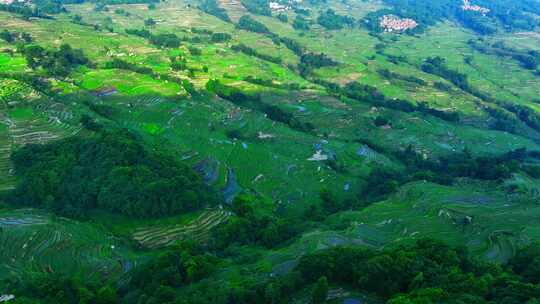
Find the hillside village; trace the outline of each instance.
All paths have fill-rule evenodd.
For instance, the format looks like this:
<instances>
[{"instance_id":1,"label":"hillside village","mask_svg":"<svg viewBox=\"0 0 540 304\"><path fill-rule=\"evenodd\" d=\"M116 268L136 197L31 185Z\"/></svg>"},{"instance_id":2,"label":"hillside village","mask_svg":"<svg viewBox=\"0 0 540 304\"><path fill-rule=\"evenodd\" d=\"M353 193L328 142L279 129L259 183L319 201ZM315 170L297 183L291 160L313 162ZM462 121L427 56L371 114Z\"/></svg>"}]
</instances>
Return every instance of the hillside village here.
<instances>
[{"instance_id":1,"label":"hillside village","mask_svg":"<svg viewBox=\"0 0 540 304\"><path fill-rule=\"evenodd\" d=\"M278 13L287 11L292 10L293 7L297 4L303 3L302 2L302 0L291 0L287 1L269 1L268 4L269 8L274 12L278 12Z\"/></svg>"},{"instance_id":2,"label":"hillside village","mask_svg":"<svg viewBox=\"0 0 540 304\"><path fill-rule=\"evenodd\" d=\"M408 18L400 18L396 16L392 15L386 15L380 18L380 27L384 29L385 32L400 32L416 28L418 24L415 20Z\"/></svg>"},{"instance_id":3,"label":"hillside village","mask_svg":"<svg viewBox=\"0 0 540 304\"><path fill-rule=\"evenodd\" d=\"M480 6L471 4L469 0L463 0L463 2L462 9L465 11L475 11L480 13L484 15L488 14L490 11L491 10Z\"/></svg>"},{"instance_id":4,"label":"hillside village","mask_svg":"<svg viewBox=\"0 0 540 304\"><path fill-rule=\"evenodd\" d=\"M409 18L401 18L397 16L393 15L383 15L379 20L379 26L386 32L402 32L416 28L418 26L418 22L416 20ZM480 13L485 17L490 11L490 9L475 5L470 2L470 0L463 0L463 4L461 7L463 11L472 11Z\"/></svg>"}]
</instances>

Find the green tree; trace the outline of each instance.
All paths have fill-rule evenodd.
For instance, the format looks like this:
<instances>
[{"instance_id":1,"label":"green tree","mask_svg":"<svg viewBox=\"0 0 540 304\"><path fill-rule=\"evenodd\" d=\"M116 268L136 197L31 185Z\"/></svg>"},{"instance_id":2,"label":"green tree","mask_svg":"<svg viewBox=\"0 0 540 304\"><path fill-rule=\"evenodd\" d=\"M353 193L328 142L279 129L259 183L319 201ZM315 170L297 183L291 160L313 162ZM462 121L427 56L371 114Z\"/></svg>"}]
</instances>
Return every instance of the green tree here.
<instances>
[{"instance_id":1,"label":"green tree","mask_svg":"<svg viewBox=\"0 0 540 304\"><path fill-rule=\"evenodd\" d=\"M328 283L327 279L324 275L323 277L320 277L315 286L312 293L312 303L315 304L320 304L325 303L328 295Z\"/></svg>"},{"instance_id":2,"label":"green tree","mask_svg":"<svg viewBox=\"0 0 540 304\"><path fill-rule=\"evenodd\" d=\"M109 286L106 286L99 289L96 295L96 304L111 304L118 303L118 297L116 291L113 287Z\"/></svg>"},{"instance_id":3,"label":"green tree","mask_svg":"<svg viewBox=\"0 0 540 304\"><path fill-rule=\"evenodd\" d=\"M149 18L145 20L144 23L145 26L153 26L157 23L156 22L153 18Z\"/></svg>"},{"instance_id":4,"label":"green tree","mask_svg":"<svg viewBox=\"0 0 540 304\"><path fill-rule=\"evenodd\" d=\"M1 33L0 31L0 39L2 39L9 43L14 42L15 40L14 35L8 31L4 29Z\"/></svg>"},{"instance_id":5,"label":"green tree","mask_svg":"<svg viewBox=\"0 0 540 304\"><path fill-rule=\"evenodd\" d=\"M320 197L322 202L322 206L324 211L329 214L337 212L340 209L341 205L339 201L333 193L327 189L323 189L320 193Z\"/></svg>"}]
</instances>

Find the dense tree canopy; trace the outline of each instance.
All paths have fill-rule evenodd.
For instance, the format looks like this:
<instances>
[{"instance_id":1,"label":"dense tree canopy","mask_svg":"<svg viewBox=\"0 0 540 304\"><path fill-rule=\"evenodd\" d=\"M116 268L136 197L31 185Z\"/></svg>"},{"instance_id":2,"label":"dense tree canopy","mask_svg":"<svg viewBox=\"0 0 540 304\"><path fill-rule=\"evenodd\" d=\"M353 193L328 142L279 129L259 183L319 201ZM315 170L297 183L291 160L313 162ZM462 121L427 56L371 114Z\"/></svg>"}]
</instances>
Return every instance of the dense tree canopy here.
<instances>
[{"instance_id":1,"label":"dense tree canopy","mask_svg":"<svg viewBox=\"0 0 540 304\"><path fill-rule=\"evenodd\" d=\"M18 206L30 206L47 209L67 216L83 216L94 210L99 209L135 217L153 217L176 214L197 209L209 204L214 204L218 202L217 196L203 184L202 180L192 169L181 163L170 154L145 147L138 137L126 131L101 131L97 134L87 137L75 137L44 145L29 145L14 153L12 157L16 172L21 178L21 182L9 195L7 200L12 204Z\"/></svg>"},{"instance_id":2,"label":"dense tree canopy","mask_svg":"<svg viewBox=\"0 0 540 304\"><path fill-rule=\"evenodd\" d=\"M232 209L237 216L231 219L215 231L213 238L214 245L218 248L226 248L234 244L246 245L244 244L260 245L269 248L274 247L286 240L290 239L298 234L302 229L302 224L297 220L279 218L275 216L267 215L261 215L254 210L254 207L260 204L256 199L248 196L239 196L233 203Z\"/></svg>"},{"instance_id":3,"label":"dense tree canopy","mask_svg":"<svg viewBox=\"0 0 540 304\"><path fill-rule=\"evenodd\" d=\"M519 253L517 258L511 261L507 270L496 265L478 261L471 258L463 248L453 248L434 240L423 239L413 244L385 250L379 252L357 247L337 247L306 256L301 259L297 269L308 282L314 282L323 277L336 284L350 286L360 291L372 293L393 303L529 303L540 298L540 286L537 281L540 272L535 268L524 269L524 264L538 257L538 245L531 246Z\"/></svg>"},{"instance_id":4,"label":"dense tree canopy","mask_svg":"<svg viewBox=\"0 0 540 304\"><path fill-rule=\"evenodd\" d=\"M4 11L12 13L18 14L24 19L28 19L32 17L39 18L46 18L48 17L36 8L32 8L26 5L22 4L20 4L16 2L16 3L8 5L9 4L0 4L0 11Z\"/></svg>"},{"instance_id":5,"label":"dense tree canopy","mask_svg":"<svg viewBox=\"0 0 540 304\"><path fill-rule=\"evenodd\" d=\"M241 4L251 13L259 15L267 16L271 16L272 11L271 10L269 6L269 1L265 0L240 0Z\"/></svg>"},{"instance_id":6,"label":"dense tree canopy","mask_svg":"<svg viewBox=\"0 0 540 304\"><path fill-rule=\"evenodd\" d=\"M32 41L32 36L29 34L25 32L17 33L19 32L11 32L5 29L4 30L0 32L0 39L1 39L9 43L20 43L24 44L33 42Z\"/></svg>"},{"instance_id":7,"label":"dense tree canopy","mask_svg":"<svg viewBox=\"0 0 540 304\"><path fill-rule=\"evenodd\" d=\"M354 18L347 16L336 14L336 12L330 9L328 9L320 14L317 19L317 22L322 26L329 30L336 30L344 28L346 26L352 26L355 22Z\"/></svg>"},{"instance_id":8,"label":"dense tree canopy","mask_svg":"<svg viewBox=\"0 0 540 304\"><path fill-rule=\"evenodd\" d=\"M307 20L302 16L301 15L297 15L294 20L292 26L293 24L293 28L297 30L306 30L306 31L310 29L310 24L308 20Z\"/></svg>"},{"instance_id":9,"label":"dense tree canopy","mask_svg":"<svg viewBox=\"0 0 540 304\"><path fill-rule=\"evenodd\" d=\"M230 34L226 33L212 33L211 36L211 41L215 43L221 43L226 42L232 39L232 37Z\"/></svg>"},{"instance_id":10,"label":"dense tree canopy","mask_svg":"<svg viewBox=\"0 0 540 304\"><path fill-rule=\"evenodd\" d=\"M504 265L494 264L472 258L465 248L449 246L441 242L430 239L421 239L412 244L395 246L379 250L358 246L334 247L303 255L294 269L282 275L253 278L249 273L244 273L236 284L210 283L197 283L211 275L224 260L207 253L189 243L169 249L131 272L132 278L127 286L121 288L98 281L84 281L73 278L69 279L56 274L45 274L29 280L12 280L2 283L18 296L18 303L60 303L64 304L89 303L105 304L114 303L137 303L146 304L163 303L180 304L195 303L238 304L259 303L263 304L290 303L306 289L312 303L324 303L330 286L369 295L376 303L403 304L496 304L500 303L521 304L536 304L540 299L540 269L537 265L540 249L539 244L531 244L518 251L517 256Z\"/></svg>"},{"instance_id":11,"label":"dense tree canopy","mask_svg":"<svg viewBox=\"0 0 540 304\"><path fill-rule=\"evenodd\" d=\"M22 48L21 50L28 64L32 69L43 68L47 74L54 76L67 76L75 68L81 65L85 65L91 63L81 50L72 48L69 44L63 44L56 50L47 50L40 46L36 45L29 45Z\"/></svg>"},{"instance_id":12,"label":"dense tree canopy","mask_svg":"<svg viewBox=\"0 0 540 304\"><path fill-rule=\"evenodd\" d=\"M132 273L132 277L129 288L130 292L127 293L126 297L131 297L135 296L147 300L142 303L168 303L174 301L177 296L174 288L182 287L201 280L209 276L215 271L220 260L216 257L210 254L204 252L201 248L190 242L185 242L180 245L171 248L161 253L152 260L138 268Z\"/></svg>"}]
</instances>

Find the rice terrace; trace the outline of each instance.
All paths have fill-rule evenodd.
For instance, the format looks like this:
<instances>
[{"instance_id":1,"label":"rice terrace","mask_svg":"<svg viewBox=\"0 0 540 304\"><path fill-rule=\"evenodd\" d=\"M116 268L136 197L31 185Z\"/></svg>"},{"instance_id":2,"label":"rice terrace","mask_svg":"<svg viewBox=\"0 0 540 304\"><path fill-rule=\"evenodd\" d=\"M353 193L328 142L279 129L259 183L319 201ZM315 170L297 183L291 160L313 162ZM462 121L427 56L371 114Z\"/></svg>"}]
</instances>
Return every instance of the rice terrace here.
<instances>
[{"instance_id":1,"label":"rice terrace","mask_svg":"<svg viewBox=\"0 0 540 304\"><path fill-rule=\"evenodd\" d=\"M416 304L540 304L540 0L0 0L0 303L171 304L211 303Z\"/></svg>"}]
</instances>

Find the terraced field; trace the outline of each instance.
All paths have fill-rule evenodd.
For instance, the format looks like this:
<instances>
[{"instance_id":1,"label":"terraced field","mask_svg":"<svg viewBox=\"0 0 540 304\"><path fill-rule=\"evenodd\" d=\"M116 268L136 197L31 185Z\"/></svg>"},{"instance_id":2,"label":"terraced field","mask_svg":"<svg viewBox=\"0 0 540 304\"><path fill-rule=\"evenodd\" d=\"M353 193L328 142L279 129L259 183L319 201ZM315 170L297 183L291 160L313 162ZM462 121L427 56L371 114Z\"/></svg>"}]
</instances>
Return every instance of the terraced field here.
<instances>
[{"instance_id":1,"label":"terraced field","mask_svg":"<svg viewBox=\"0 0 540 304\"><path fill-rule=\"evenodd\" d=\"M9 155L14 149L19 148L28 144L42 144L68 136L73 136L81 131L81 127L76 124L73 113L67 109L65 105L43 101L34 106L17 106L7 111L3 118L3 129L0 136L3 136L3 142L7 144L2 146L2 159L4 166L4 173L9 173Z\"/></svg>"},{"instance_id":2,"label":"terraced field","mask_svg":"<svg viewBox=\"0 0 540 304\"><path fill-rule=\"evenodd\" d=\"M390 244L396 242L409 242L416 239L428 236L435 236L454 244L467 244L472 251L491 260L504 261L510 257L517 248L530 241L532 234L526 233L524 224L535 226L535 220L525 219L536 214L539 210L534 201L523 201L519 195L508 196L498 190L486 190L490 187L485 184L484 190L464 184L456 189L421 183L406 186L399 194L385 202L378 203L359 212L347 212L330 218L328 222L332 225L348 227L345 234L349 237L353 238L360 242L370 243L372 239L384 240L382 244Z\"/></svg>"},{"instance_id":3,"label":"terraced field","mask_svg":"<svg viewBox=\"0 0 540 304\"><path fill-rule=\"evenodd\" d=\"M91 225L55 217L35 210L26 210L0 211L0 243L3 249L0 254L3 262L0 266L1 278L10 278L22 276L37 272L47 273L84 274L91 278L95 276L105 279L117 278L122 275L136 265L135 256L124 242Z\"/></svg>"},{"instance_id":4,"label":"terraced field","mask_svg":"<svg viewBox=\"0 0 540 304\"><path fill-rule=\"evenodd\" d=\"M480 51L471 44L492 45L500 42L524 52L540 49L540 42L535 31L481 36L452 20L436 23L419 34L371 33L360 19L384 6L383 1L310 1L296 3L307 10L285 10L286 19L253 14L237 0L215 1L233 20L228 23L198 9L201 1L182 0L145 4L107 4L102 10L93 3L67 4L67 10L52 17L24 19L13 13L0 11L0 28L31 33L33 44L55 50L65 42L82 51L90 63L75 66L66 76L51 75L44 67L31 69L15 44L0 39L0 161L0 192L9 191L18 185L9 156L14 150L30 144L44 144L71 136L86 136L96 131L80 122L82 117L96 122L95 128L111 129L126 128L138 135L145 145L165 147L179 160L194 169L221 197L220 207L158 219L127 218L122 215L93 213L83 220L69 220L31 209L14 210L0 205L0 279L32 273L64 273L129 282L129 271L185 240L207 246L215 228L240 215L232 213L234 199L240 192L252 195L265 204L254 208L270 220L300 218L309 227L269 249L258 243L232 245L223 263L231 267L217 271L216 282L247 277L261 281L288 273L302 256L330 247L352 244L381 249L431 236L455 245L466 245L477 256L502 263L510 258L521 246L540 239L539 218L540 180L524 170L539 164L538 156L526 158L509 177L483 180L462 176L436 184L422 179L435 179L426 168L461 153L477 157L499 156L523 147L536 153L540 150L540 129L523 116L539 114L540 79L538 70L525 69L517 59ZM392 194L374 202L364 198L365 186L377 171L404 177L392 187ZM466 75L472 89L467 90L447 79L421 68L427 57L444 57L448 69ZM356 18L355 24L338 29L327 29L317 20L327 9ZM325 211L321 191L328 189L338 202L350 204L335 210ZM240 29L237 23L245 14L267 27L268 31ZM344 89L353 84L373 87L377 92L356 98ZM179 47L159 45L156 36L177 34ZM216 79L234 94L216 94L207 83ZM309 58L323 52L332 63L309 66ZM488 93L498 101L526 107L527 112L482 98L479 93ZM310 29L295 29L294 20L303 15ZM109 66L115 59L123 63L122 69ZM415 153L412 160L402 159L405 151ZM504 129L498 123L512 121L512 128ZM46 91L37 84L41 79L49 85ZM402 100L410 101L410 108L399 106ZM238 51L241 43L254 50ZM226 37L214 41L216 32ZM138 34L126 30L149 30ZM299 44L298 50L287 39ZM396 176L385 176L381 183ZM22 81L23 75L35 77Z\"/></svg>"},{"instance_id":5,"label":"terraced field","mask_svg":"<svg viewBox=\"0 0 540 304\"><path fill-rule=\"evenodd\" d=\"M137 229L137 231L133 233L133 239L145 248L159 248L169 246L184 240L193 240L197 242L203 243L208 239L211 230L227 220L231 213L228 211L221 209L216 210L210 210L204 212L197 218L185 225L179 225L155 227L144 227Z\"/></svg>"},{"instance_id":6,"label":"terraced field","mask_svg":"<svg viewBox=\"0 0 540 304\"><path fill-rule=\"evenodd\" d=\"M10 161L10 157L12 149L12 142L8 132L8 126L2 124L0 127L0 142L2 143L2 147L0 149L0 186L0 190L7 190L13 187L15 181L12 172L12 166Z\"/></svg>"}]
</instances>

